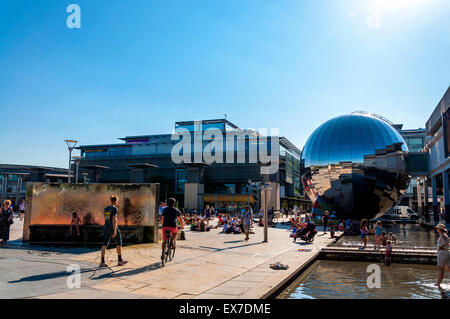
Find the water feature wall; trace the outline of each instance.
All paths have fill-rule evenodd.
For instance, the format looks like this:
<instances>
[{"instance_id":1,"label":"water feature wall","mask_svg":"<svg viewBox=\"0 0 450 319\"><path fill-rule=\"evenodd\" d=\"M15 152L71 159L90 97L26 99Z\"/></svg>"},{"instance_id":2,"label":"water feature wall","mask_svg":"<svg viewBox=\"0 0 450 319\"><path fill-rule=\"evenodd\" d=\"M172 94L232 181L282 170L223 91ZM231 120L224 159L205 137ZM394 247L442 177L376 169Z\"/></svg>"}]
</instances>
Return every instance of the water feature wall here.
<instances>
[{"instance_id":1,"label":"water feature wall","mask_svg":"<svg viewBox=\"0 0 450 319\"><path fill-rule=\"evenodd\" d=\"M114 195L119 198L118 207L118 224L123 234L124 242L128 236L132 243L147 242L156 242L158 234L157 230L158 215L159 184L61 184L27 183L26 212L23 237L23 241L42 242L67 242L94 243L101 242L101 232L104 222L103 209L110 204L110 196ZM68 238L67 235L74 210L83 222L80 228L80 236Z\"/></svg>"}]
</instances>

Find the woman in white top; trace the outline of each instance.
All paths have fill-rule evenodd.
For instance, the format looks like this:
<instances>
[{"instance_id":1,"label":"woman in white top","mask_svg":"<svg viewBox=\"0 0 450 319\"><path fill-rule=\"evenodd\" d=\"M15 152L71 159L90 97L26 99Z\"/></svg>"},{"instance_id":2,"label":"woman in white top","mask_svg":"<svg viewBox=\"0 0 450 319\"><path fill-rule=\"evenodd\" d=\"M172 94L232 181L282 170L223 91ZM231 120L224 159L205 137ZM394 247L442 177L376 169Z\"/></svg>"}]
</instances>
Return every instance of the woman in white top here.
<instances>
[{"instance_id":1,"label":"woman in white top","mask_svg":"<svg viewBox=\"0 0 450 319\"><path fill-rule=\"evenodd\" d=\"M444 224L438 224L435 228L439 235L440 235L437 241L437 263L439 270L438 279L435 285L439 288L444 276L445 267L447 267L447 271L450 271L450 255L448 250L449 246L449 242L448 231Z\"/></svg>"}]
</instances>

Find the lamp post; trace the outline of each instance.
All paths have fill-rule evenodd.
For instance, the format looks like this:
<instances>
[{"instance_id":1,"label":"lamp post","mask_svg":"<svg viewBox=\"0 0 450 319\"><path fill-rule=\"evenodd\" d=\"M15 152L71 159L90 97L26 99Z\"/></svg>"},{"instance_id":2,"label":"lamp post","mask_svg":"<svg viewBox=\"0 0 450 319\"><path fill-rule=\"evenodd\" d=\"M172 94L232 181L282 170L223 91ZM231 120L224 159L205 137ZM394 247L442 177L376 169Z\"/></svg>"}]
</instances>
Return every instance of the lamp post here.
<instances>
[{"instance_id":1,"label":"lamp post","mask_svg":"<svg viewBox=\"0 0 450 319\"><path fill-rule=\"evenodd\" d=\"M71 155L74 148L78 141L74 140L65 140L66 143L69 151L69 159L68 176L68 181L69 185L71 181L71 163L72 157Z\"/></svg>"},{"instance_id":2,"label":"lamp post","mask_svg":"<svg viewBox=\"0 0 450 319\"><path fill-rule=\"evenodd\" d=\"M74 161L76 166L75 181L75 184L78 184L78 178L79 166L80 162L83 157L81 156L73 156Z\"/></svg>"},{"instance_id":3,"label":"lamp post","mask_svg":"<svg viewBox=\"0 0 450 319\"><path fill-rule=\"evenodd\" d=\"M264 177L262 181L256 181L254 182L250 179L248 179L249 189L250 192L250 186L255 185L257 186L258 202L260 206L260 210L263 206L261 202L261 191L264 191L264 212L263 216L264 222L264 238L263 242L268 242L268 220L267 199L267 192L272 190L269 183L265 183L265 181Z\"/></svg>"},{"instance_id":4,"label":"lamp post","mask_svg":"<svg viewBox=\"0 0 450 319\"><path fill-rule=\"evenodd\" d=\"M267 200L267 192L271 190L270 184L266 183L261 187L264 191L265 196L264 201L264 208L265 206L264 213L264 242L268 242L268 219Z\"/></svg>"}]
</instances>

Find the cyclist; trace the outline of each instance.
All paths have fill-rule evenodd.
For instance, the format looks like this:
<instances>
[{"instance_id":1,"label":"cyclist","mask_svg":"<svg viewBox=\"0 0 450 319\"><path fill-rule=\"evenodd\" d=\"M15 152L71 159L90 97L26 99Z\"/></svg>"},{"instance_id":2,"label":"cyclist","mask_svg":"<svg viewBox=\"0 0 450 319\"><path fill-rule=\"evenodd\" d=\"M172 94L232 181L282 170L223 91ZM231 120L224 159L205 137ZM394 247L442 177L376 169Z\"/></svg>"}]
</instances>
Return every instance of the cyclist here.
<instances>
[{"instance_id":1,"label":"cyclist","mask_svg":"<svg viewBox=\"0 0 450 319\"><path fill-rule=\"evenodd\" d=\"M177 247L176 246L176 237L178 230L177 223L177 219L182 230L183 224L180 211L175 207L176 201L174 198L168 198L168 207L164 208L162 215L162 234L163 236L162 249L164 249L164 242L168 239L166 235L166 230L170 231L173 241L173 248ZM164 257L162 254L162 258Z\"/></svg>"}]
</instances>

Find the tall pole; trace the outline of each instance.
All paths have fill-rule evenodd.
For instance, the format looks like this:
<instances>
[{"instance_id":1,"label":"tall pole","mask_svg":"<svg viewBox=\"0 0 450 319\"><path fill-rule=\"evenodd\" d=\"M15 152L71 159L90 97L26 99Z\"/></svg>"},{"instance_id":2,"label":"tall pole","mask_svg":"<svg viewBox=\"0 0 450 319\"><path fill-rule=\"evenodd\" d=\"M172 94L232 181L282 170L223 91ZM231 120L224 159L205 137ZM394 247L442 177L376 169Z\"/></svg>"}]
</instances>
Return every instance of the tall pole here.
<instances>
[{"instance_id":1,"label":"tall pole","mask_svg":"<svg viewBox=\"0 0 450 319\"><path fill-rule=\"evenodd\" d=\"M75 183L78 184L78 173L79 165L79 161L76 161L76 170Z\"/></svg>"},{"instance_id":2,"label":"tall pole","mask_svg":"<svg viewBox=\"0 0 450 319\"><path fill-rule=\"evenodd\" d=\"M268 188L264 187L264 192L265 196L264 201L264 208L265 206L264 213L264 242L268 242L268 218L267 201L267 189Z\"/></svg>"},{"instance_id":3,"label":"tall pole","mask_svg":"<svg viewBox=\"0 0 450 319\"><path fill-rule=\"evenodd\" d=\"M69 159L68 174L68 182L70 185L71 181L71 158L72 148L69 148Z\"/></svg>"},{"instance_id":4,"label":"tall pole","mask_svg":"<svg viewBox=\"0 0 450 319\"><path fill-rule=\"evenodd\" d=\"M69 151L69 158L68 175L68 182L70 185L71 181L71 165L72 155L71 157L72 151L75 147L78 141L74 140L65 140L66 143Z\"/></svg>"}]
</instances>

